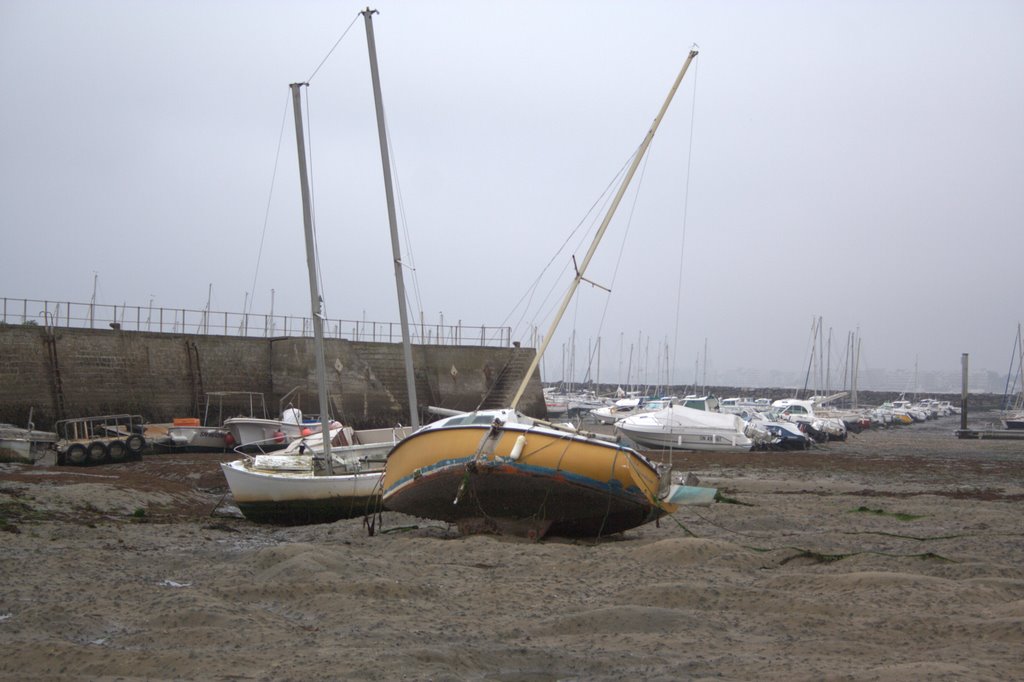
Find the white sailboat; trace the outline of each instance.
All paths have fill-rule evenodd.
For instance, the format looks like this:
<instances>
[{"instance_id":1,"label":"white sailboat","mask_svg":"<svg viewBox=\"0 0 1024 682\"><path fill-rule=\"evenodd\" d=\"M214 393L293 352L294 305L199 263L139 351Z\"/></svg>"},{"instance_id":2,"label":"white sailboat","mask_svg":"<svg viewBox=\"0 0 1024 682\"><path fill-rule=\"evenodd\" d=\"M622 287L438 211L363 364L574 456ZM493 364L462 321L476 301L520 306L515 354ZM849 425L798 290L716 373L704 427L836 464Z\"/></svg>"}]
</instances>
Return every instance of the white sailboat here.
<instances>
[{"instance_id":1,"label":"white sailboat","mask_svg":"<svg viewBox=\"0 0 1024 682\"><path fill-rule=\"evenodd\" d=\"M386 509L457 524L462 532L499 532L538 538L548 534L591 537L625 531L677 510L671 498L670 469L652 462L633 449L590 434L581 433L522 415L516 408L583 276L687 69L698 52L691 50L667 97L635 156L560 306L552 324L508 408L456 415L428 425L399 443L389 454L384 479L384 502Z\"/></svg>"},{"instance_id":2,"label":"white sailboat","mask_svg":"<svg viewBox=\"0 0 1024 682\"><path fill-rule=\"evenodd\" d=\"M322 299L319 292L301 110L301 83L291 84L302 192L304 227L314 332L314 345L321 424L319 432L296 442L280 454L262 454L221 464L236 504L246 517L257 522L296 524L327 522L364 515L380 510L381 482L387 452L402 438L418 426L418 415L399 249L397 228L372 25L372 10L362 11L365 21L377 115L403 335L403 347L412 426L356 431L332 425L329 421L322 321Z\"/></svg>"}]
</instances>

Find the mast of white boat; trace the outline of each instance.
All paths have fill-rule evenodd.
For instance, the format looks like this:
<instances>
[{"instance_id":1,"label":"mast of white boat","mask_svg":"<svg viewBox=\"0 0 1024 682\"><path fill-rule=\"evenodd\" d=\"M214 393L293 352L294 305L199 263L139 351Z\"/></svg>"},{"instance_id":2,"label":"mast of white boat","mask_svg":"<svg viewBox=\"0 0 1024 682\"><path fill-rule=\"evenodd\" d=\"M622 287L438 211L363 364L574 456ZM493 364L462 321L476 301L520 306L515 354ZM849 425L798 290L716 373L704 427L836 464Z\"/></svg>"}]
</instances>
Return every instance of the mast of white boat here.
<instances>
[{"instance_id":1,"label":"mast of white boat","mask_svg":"<svg viewBox=\"0 0 1024 682\"><path fill-rule=\"evenodd\" d=\"M1021 387L1014 404L1014 410L1020 410L1024 405L1024 337L1021 337L1021 326L1018 322L1018 348L1019 352L1017 377L1015 381L1019 378Z\"/></svg>"},{"instance_id":2,"label":"mast of white boat","mask_svg":"<svg viewBox=\"0 0 1024 682\"><path fill-rule=\"evenodd\" d=\"M307 83L294 83L290 85L292 93L303 209L303 219L311 302L312 320L314 332L314 347L323 449L323 470L314 467L314 472L332 476L333 470L330 443L328 407L323 337L323 326L322 298L319 293L315 257L315 246L312 227L312 217L306 161L301 104L301 87Z\"/></svg>"},{"instance_id":3,"label":"mast of white boat","mask_svg":"<svg viewBox=\"0 0 1024 682\"><path fill-rule=\"evenodd\" d=\"M385 121L372 22L372 15L378 12L367 7L362 13L364 17L378 129L393 255L393 260L399 308L406 379L410 413L411 426L416 429L420 425L410 336L399 237L398 233Z\"/></svg>"},{"instance_id":4,"label":"mast of white boat","mask_svg":"<svg viewBox=\"0 0 1024 682\"><path fill-rule=\"evenodd\" d=\"M854 335L855 345L854 362L851 380L852 389L851 396L852 408L858 408L858 379L861 345L861 341L858 327Z\"/></svg>"},{"instance_id":5,"label":"mast of white boat","mask_svg":"<svg viewBox=\"0 0 1024 682\"><path fill-rule=\"evenodd\" d=\"M704 343L703 365L702 384L702 388L701 395L707 396L707 338L705 338Z\"/></svg>"},{"instance_id":6,"label":"mast of white boat","mask_svg":"<svg viewBox=\"0 0 1024 682\"><path fill-rule=\"evenodd\" d=\"M510 408L515 409L523 395L559 323L585 274L587 268L623 196L651 142L670 103L692 61L699 51L691 49L671 89L634 158L583 260L577 269L576 274L542 343L525 374L521 383L511 402Z\"/></svg>"}]
</instances>

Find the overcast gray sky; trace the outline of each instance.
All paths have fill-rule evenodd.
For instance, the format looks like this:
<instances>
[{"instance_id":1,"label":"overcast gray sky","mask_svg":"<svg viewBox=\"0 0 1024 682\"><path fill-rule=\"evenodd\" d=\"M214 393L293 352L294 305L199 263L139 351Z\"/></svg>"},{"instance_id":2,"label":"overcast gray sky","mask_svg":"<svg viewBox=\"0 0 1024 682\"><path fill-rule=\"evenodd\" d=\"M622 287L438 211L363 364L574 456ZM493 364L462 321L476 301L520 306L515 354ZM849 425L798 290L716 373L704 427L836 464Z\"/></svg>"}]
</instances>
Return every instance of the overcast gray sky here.
<instances>
[{"instance_id":1,"label":"overcast gray sky","mask_svg":"<svg viewBox=\"0 0 1024 682\"><path fill-rule=\"evenodd\" d=\"M580 375L588 340L603 337L602 380L613 380L631 345L670 346L675 382L689 381L706 342L714 368L800 369L807 366L812 318L820 314L833 333L833 364L841 364L846 334L858 327L863 341L862 367L957 371L963 351L980 367L1006 372L1020 310L1024 201L1024 7L1018 0L866 2L448 2L378 2L374 27L410 259L415 261L419 314L429 323L510 324L527 344L568 284L568 253L555 254L605 190L640 143L692 44L701 50L587 276L613 292L583 286L545 361L545 379L559 378L563 345L575 329ZM309 302L288 83L306 80L363 7L363 3L0 0L0 78L6 85L0 116L0 214L3 248L0 297L88 302L98 273L98 303L202 309L211 283L213 310L268 312L273 288L276 312L307 315ZM310 136L327 315L339 319L397 320L390 246L363 26L361 16L309 86ZM554 262L525 316L515 306L554 256ZM579 235L569 241L580 260L587 247ZM270 205L259 270L256 263Z\"/></svg>"}]
</instances>

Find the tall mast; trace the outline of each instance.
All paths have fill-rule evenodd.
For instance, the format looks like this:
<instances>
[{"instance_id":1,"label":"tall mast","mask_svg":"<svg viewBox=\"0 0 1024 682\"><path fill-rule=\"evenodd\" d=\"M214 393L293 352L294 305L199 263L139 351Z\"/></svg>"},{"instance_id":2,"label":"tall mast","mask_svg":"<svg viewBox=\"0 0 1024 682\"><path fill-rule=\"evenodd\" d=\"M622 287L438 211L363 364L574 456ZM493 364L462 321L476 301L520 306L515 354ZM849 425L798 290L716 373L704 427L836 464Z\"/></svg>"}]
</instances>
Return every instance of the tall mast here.
<instances>
[{"instance_id":1,"label":"tall mast","mask_svg":"<svg viewBox=\"0 0 1024 682\"><path fill-rule=\"evenodd\" d=\"M1024 400L1024 338L1021 337L1021 324L1018 322L1018 339L1021 341L1018 344L1019 353L1018 364L1018 375L1020 375L1021 381L1021 389L1015 401L1014 406L1015 409L1020 409Z\"/></svg>"},{"instance_id":2,"label":"tall mast","mask_svg":"<svg viewBox=\"0 0 1024 682\"><path fill-rule=\"evenodd\" d=\"M301 104L301 88L306 83L294 83L290 85L292 94L303 210L303 220L311 302L312 321L314 332L314 347L323 450L324 474L333 475L333 469L330 443L328 405L324 351L322 298L319 293L315 259L315 243L313 238L311 206L306 161ZM314 474L319 472L314 466Z\"/></svg>"},{"instance_id":3,"label":"tall mast","mask_svg":"<svg viewBox=\"0 0 1024 682\"><path fill-rule=\"evenodd\" d=\"M378 12L367 7L362 13L364 17L379 136L391 239L402 336L403 350L410 415L410 423L413 428L418 428L420 424L406 302L406 298L392 182L385 121L372 22L372 15Z\"/></svg>"},{"instance_id":4,"label":"tall mast","mask_svg":"<svg viewBox=\"0 0 1024 682\"><path fill-rule=\"evenodd\" d=\"M707 396L707 338L705 338L704 343L703 371L702 380L702 390L701 394Z\"/></svg>"},{"instance_id":5,"label":"tall mast","mask_svg":"<svg viewBox=\"0 0 1024 682\"><path fill-rule=\"evenodd\" d=\"M512 400L510 407L515 409L523 395L562 317L584 276L586 270L623 196L651 142L656 131L690 64L698 53L696 49L691 49L671 89L634 158L583 260L566 294L543 342L525 374L522 382Z\"/></svg>"},{"instance_id":6,"label":"tall mast","mask_svg":"<svg viewBox=\"0 0 1024 682\"><path fill-rule=\"evenodd\" d=\"M851 379L852 391L851 397L852 403L852 407L858 407L858 376L860 359L861 341L858 327L855 334L855 349L853 370Z\"/></svg>"}]
</instances>

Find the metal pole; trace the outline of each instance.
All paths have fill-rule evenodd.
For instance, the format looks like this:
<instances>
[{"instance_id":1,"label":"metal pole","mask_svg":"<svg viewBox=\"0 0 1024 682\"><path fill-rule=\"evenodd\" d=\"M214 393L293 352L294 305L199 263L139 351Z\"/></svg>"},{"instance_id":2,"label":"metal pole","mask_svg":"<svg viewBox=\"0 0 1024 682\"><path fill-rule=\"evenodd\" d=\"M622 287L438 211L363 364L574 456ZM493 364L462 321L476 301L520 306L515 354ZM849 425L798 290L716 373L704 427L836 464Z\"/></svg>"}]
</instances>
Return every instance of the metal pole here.
<instances>
[{"instance_id":1,"label":"metal pole","mask_svg":"<svg viewBox=\"0 0 1024 682\"><path fill-rule=\"evenodd\" d=\"M315 243L313 238L311 206L305 154L301 104L301 88L304 83L294 83L290 85L292 93L303 209L303 219L314 333L314 349L316 366L323 452L324 471L325 475L333 475L333 469L330 445L328 405L322 323L322 300L319 294L315 260Z\"/></svg>"},{"instance_id":2,"label":"metal pole","mask_svg":"<svg viewBox=\"0 0 1024 682\"><path fill-rule=\"evenodd\" d=\"M968 412L968 353L962 353L962 375L961 418L961 430L965 432L967 428Z\"/></svg>"},{"instance_id":3,"label":"metal pole","mask_svg":"<svg viewBox=\"0 0 1024 682\"><path fill-rule=\"evenodd\" d=\"M92 296L90 302L90 329L94 328L94 317L96 294L98 278L98 273L94 272L94 282Z\"/></svg>"},{"instance_id":4,"label":"metal pole","mask_svg":"<svg viewBox=\"0 0 1024 682\"><path fill-rule=\"evenodd\" d=\"M418 428L420 424L419 419L414 371L403 274L396 213L394 202L392 181L383 106L372 21L372 15L377 12L368 8L362 12L364 17L379 136L391 239L402 335L403 353L406 371L406 378L411 424L413 428Z\"/></svg>"}]
</instances>

